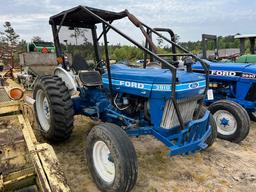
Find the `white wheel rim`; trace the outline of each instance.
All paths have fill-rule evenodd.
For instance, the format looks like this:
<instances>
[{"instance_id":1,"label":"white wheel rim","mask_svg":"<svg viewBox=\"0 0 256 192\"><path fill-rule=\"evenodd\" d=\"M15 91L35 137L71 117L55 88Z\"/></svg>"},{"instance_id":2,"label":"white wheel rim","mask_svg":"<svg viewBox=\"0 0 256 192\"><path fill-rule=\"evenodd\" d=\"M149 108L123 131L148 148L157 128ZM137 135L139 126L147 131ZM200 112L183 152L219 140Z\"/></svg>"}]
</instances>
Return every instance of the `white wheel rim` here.
<instances>
[{"instance_id":1,"label":"white wheel rim","mask_svg":"<svg viewBox=\"0 0 256 192\"><path fill-rule=\"evenodd\" d=\"M237 129L237 122L235 117L229 112L225 110L217 110L213 115L214 118L217 125L218 134L219 133L223 135L231 135L235 133Z\"/></svg>"},{"instance_id":2,"label":"white wheel rim","mask_svg":"<svg viewBox=\"0 0 256 192\"><path fill-rule=\"evenodd\" d=\"M36 108L38 120L42 129L46 132L50 129L50 118L51 116L50 111L49 102L47 98L42 90L38 90L36 94Z\"/></svg>"},{"instance_id":3,"label":"white wheel rim","mask_svg":"<svg viewBox=\"0 0 256 192\"><path fill-rule=\"evenodd\" d=\"M112 183L114 181L115 175L115 166L113 162L111 160L111 154L109 149L106 144L102 141L98 141L94 144L93 149L93 160L94 166L98 174L104 181L108 183Z\"/></svg>"}]
</instances>

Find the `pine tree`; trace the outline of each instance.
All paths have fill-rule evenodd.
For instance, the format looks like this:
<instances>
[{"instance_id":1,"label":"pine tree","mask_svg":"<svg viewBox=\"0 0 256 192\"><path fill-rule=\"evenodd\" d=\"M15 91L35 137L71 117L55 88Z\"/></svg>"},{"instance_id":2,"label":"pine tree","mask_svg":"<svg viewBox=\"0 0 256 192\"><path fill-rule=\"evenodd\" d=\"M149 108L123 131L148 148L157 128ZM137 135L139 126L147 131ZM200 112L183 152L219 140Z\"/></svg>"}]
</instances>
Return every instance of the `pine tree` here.
<instances>
[{"instance_id":1,"label":"pine tree","mask_svg":"<svg viewBox=\"0 0 256 192\"><path fill-rule=\"evenodd\" d=\"M14 69L14 53L18 44L19 36L14 30L9 21L6 21L4 25L3 24L4 30L5 31L0 33L1 37L2 44L3 54L2 56L5 61L5 63L11 65L11 71L13 67Z\"/></svg>"},{"instance_id":2,"label":"pine tree","mask_svg":"<svg viewBox=\"0 0 256 192\"><path fill-rule=\"evenodd\" d=\"M11 25L12 24L8 21L6 21L4 25L3 25L5 29L3 33L2 31L3 37L4 35L4 39L8 44L9 46L13 46L17 45L19 37L18 33L17 35L16 33Z\"/></svg>"}]
</instances>

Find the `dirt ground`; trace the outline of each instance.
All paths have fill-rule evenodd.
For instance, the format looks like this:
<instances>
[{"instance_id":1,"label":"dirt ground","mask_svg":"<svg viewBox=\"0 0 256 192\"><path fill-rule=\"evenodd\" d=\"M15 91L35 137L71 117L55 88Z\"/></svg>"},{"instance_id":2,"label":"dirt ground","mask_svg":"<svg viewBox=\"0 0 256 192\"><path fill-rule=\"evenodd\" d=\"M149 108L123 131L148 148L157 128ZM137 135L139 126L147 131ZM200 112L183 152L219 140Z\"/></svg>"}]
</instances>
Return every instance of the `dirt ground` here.
<instances>
[{"instance_id":1,"label":"dirt ground","mask_svg":"<svg viewBox=\"0 0 256 192\"><path fill-rule=\"evenodd\" d=\"M163 192L171 191L175 192L184 191L193 191L197 192L210 191L222 192L229 191L238 191L249 192L256 191L256 123L253 123L250 134L245 141L238 145L230 142L218 139L216 143L208 150L188 156L181 156L167 157L168 150L165 146L155 139L149 136L132 139L137 152L139 165L139 175L134 192L155 192L159 191ZM64 143L53 146L62 165L72 191L77 192L91 192L98 191L89 174L84 156L86 136L93 125L89 120L81 116L77 116L75 120L75 127L72 137Z\"/></svg>"}]
</instances>

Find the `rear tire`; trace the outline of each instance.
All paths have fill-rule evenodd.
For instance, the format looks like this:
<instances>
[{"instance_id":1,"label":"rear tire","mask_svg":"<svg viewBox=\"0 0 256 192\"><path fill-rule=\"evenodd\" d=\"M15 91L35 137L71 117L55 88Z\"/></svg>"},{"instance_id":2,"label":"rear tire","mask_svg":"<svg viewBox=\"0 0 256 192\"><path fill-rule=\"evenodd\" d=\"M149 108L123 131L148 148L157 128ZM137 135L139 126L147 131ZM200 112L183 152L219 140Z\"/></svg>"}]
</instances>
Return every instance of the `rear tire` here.
<instances>
[{"instance_id":1,"label":"rear tire","mask_svg":"<svg viewBox=\"0 0 256 192\"><path fill-rule=\"evenodd\" d=\"M209 109L211 113L212 113L217 125L218 135L219 138L238 143L245 139L249 132L250 128L250 120L248 114L244 108L240 105L239 104L232 101L226 100L220 100L210 105L208 109Z\"/></svg>"},{"instance_id":2,"label":"rear tire","mask_svg":"<svg viewBox=\"0 0 256 192\"><path fill-rule=\"evenodd\" d=\"M126 192L131 191L135 184L137 179L137 160L136 153L134 147L132 143L129 139L126 133L118 126L113 124L107 123L103 123L92 128L87 138L87 142L86 156L88 167L93 179L100 190L109 192L118 191Z\"/></svg>"},{"instance_id":3,"label":"rear tire","mask_svg":"<svg viewBox=\"0 0 256 192\"><path fill-rule=\"evenodd\" d=\"M62 79L56 76L43 76L38 79L35 84L33 93L33 97L36 101L34 105L34 109L36 114L36 118L42 135L48 140L52 141L57 142L65 140L69 138L72 132L73 126L73 119L74 113L72 101L68 89Z\"/></svg>"}]
</instances>

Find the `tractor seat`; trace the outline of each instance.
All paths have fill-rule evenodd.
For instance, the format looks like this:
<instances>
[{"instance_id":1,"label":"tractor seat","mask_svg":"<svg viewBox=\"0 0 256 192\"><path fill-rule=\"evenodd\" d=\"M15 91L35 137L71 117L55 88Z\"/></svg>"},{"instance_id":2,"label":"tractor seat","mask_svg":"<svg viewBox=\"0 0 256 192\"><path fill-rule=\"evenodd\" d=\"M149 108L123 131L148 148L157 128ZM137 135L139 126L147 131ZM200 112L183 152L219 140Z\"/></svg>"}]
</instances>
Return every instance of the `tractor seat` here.
<instances>
[{"instance_id":1,"label":"tractor seat","mask_svg":"<svg viewBox=\"0 0 256 192\"><path fill-rule=\"evenodd\" d=\"M72 66L71 66L72 68L76 73L77 74L80 72L78 71L89 70L89 65L83 57L79 54L75 54L73 57Z\"/></svg>"},{"instance_id":2,"label":"tractor seat","mask_svg":"<svg viewBox=\"0 0 256 192\"><path fill-rule=\"evenodd\" d=\"M102 79L100 73L97 71L79 71L78 74L80 80L84 86L92 87L95 86L101 86L102 84Z\"/></svg>"}]
</instances>

